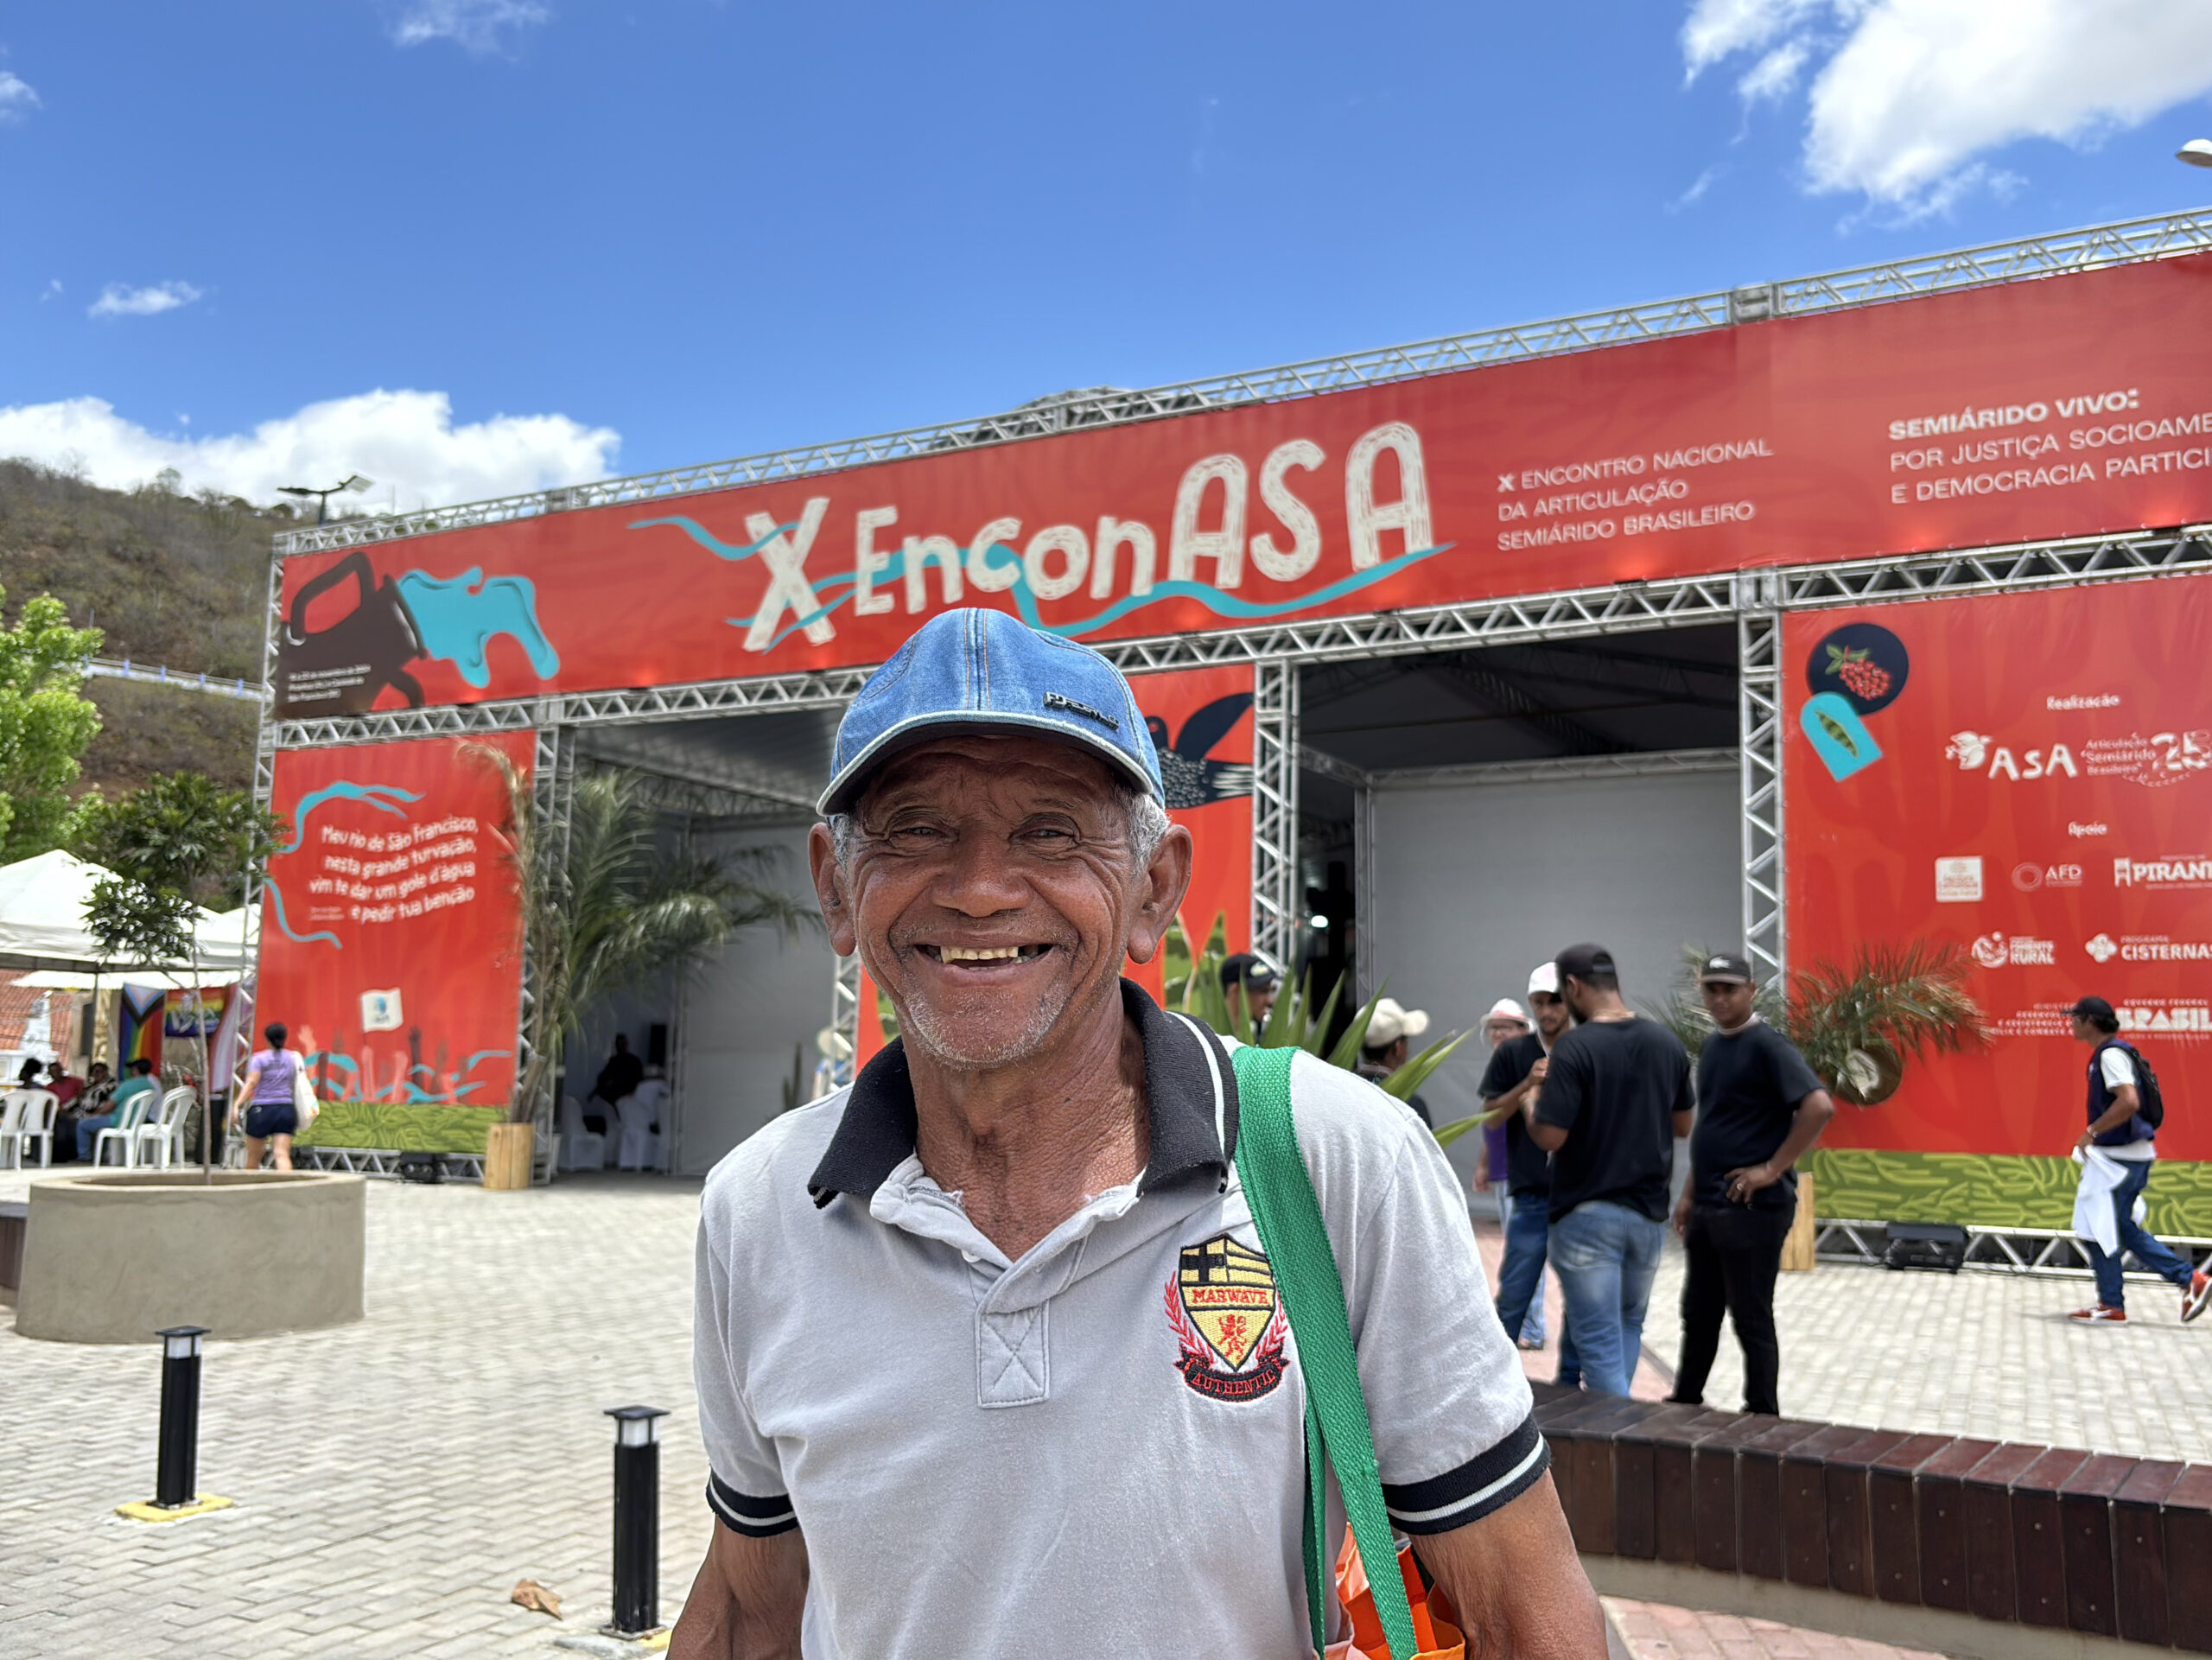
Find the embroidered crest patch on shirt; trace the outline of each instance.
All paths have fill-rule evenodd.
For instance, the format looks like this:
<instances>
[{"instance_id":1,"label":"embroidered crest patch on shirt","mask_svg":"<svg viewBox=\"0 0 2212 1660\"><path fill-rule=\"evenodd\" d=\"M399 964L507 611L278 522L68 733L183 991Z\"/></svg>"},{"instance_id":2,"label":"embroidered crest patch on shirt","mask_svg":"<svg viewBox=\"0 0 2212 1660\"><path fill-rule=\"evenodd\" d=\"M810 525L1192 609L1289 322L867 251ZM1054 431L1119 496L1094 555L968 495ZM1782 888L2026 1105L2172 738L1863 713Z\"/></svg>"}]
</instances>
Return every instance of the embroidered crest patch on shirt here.
<instances>
[{"instance_id":1,"label":"embroidered crest patch on shirt","mask_svg":"<svg viewBox=\"0 0 2212 1660\"><path fill-rule=\"evenodd\" d=\"M1274 1391L1283 1377L1287 1327L1268 1259L1224 1232L1181 1250L1178 1267L1166 1287L1166 1310L1181 1348L1176 1365L1191 1389L1211 1398L1232 1401L1253 1400Z\"/></svg>"}]
</instances>

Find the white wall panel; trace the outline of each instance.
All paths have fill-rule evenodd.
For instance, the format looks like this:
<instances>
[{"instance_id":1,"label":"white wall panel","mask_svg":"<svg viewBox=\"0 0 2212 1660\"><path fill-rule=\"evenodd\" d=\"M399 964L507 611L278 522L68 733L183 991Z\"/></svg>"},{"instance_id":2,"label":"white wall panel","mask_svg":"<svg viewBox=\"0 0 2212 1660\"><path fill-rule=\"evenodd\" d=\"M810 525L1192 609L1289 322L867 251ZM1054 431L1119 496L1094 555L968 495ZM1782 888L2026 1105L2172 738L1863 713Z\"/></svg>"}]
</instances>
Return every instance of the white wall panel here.
<instances>
[{"instance_id":1,"label":"white wall panel","mask_svg":"<svg viewBox=\"0 0 2212 1660\"><path fill-rule=\"evenodd\" d=\"M1620 966L1624 995L1637 1007L1656 1005L1669 991L1683 941L1737 950L1741 913L1737 778L1733 773L1449 785L1374 793L1374 914L1362 917L1361 970L1405 1005L1429 1009L1441 1029L1472 1029L1497 997L1524 1001L1529 972L1568 943L1593 939L1610 947ZM1478 1110L1478 1087L1488 1053L1478 1034L1423 1089L1438 1123ZM1465 1137L1452 1150L1463 1173L1472 1169L1474 1137Z\"/></svg>"},{"instance_id":2,"label":"white wall panel","mask_svg":"<svg viewBox=\"0 0 2212 1660\"><path fill-rule=\"evenodd\" d=\"M830 1019L834 960L820 929L810 929L789 940L770 927L746 929L687 987L677 1039L682 1053L678 1109L681 1126L674 1167L678 1174L702 1175L729 1149L777 1116L781 1107L781 1084L791 1074L794 1045L801 1046L810 1084L817 1054L814 1036ZM804 826L753 832L703 846L704 850L770 844L785 850L774 869L778 882L811 911L816 904L806 873Z\"/></svg>"}]
</instances>

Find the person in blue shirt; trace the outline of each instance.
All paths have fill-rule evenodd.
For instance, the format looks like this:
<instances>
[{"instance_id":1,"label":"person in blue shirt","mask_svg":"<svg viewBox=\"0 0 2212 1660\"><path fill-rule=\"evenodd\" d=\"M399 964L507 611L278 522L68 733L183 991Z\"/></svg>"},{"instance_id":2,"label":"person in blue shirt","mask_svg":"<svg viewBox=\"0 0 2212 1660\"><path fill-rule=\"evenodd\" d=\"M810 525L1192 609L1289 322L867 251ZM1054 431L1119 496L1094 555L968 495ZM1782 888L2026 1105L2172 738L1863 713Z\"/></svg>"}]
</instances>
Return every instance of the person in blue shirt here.
<instances>
[{"instance_id":1,"label":"person in blue shirt","mask_svg":"<svg viewBox=\"0 0 2212 1660\"><path fill-rule=\"evenodd\" d=\"M89 1161L99 1131L118 1126L128 1117L130 1109L138 1097L159 1089L152 1062L142 1058L130 1062L130 1075L116 1089L106 1112L79 1120L76 1126L76 1156L79 1161Z\"/></svg>"}]
</instances>

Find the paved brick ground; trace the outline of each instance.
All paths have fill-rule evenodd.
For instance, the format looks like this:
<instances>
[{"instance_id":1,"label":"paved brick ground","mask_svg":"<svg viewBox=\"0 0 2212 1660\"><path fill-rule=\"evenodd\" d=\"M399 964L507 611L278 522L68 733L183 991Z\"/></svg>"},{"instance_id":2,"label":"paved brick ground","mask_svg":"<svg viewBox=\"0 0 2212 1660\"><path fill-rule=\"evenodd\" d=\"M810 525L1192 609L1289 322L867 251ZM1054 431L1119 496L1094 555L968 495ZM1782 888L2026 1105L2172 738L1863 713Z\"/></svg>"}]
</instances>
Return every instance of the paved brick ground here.
<instances>
[{"instance_id":1,"label":"paved brick ground","mask_svg":"<svg viewBox=\"0 0 2212 1660\"><path fill-rule=\"evenodd\" d=\"M1633 1660L1940 1660L1940 1657L1923 1651L1902 1650L1871 1641L1803 1631L1765 1620L1703 1613L1622 1599L1605 1599L1606 1612Z\"/></svg>"},{"instance_id":2,"label":"paved brick ground","mask_svg":"<svg viewBox=\"0 0 2212 1660\"><path fill-rule=\"evenodd\" d=\"M113 1504L151 1494L158 1372L156 1347L83 1348L20 1339L0 1312L0 1657L123 1653L137 1657L548 1657L556 1634L592 1631L607 1613L611 1430L600 1409L636 1400L671 1408L664 1446L664 1614L672 1619L709 1534L689 1373L690 1262L696 1183L607 1177L518 1195L378 1183L370 1186L368 1320L338 1332L209 1345L200 1485L241 1501L238 1511L153 1528L112 1517ZM1795 1413L1898 1428L1995 1434L2125 1452L2212 1460L2212 1321L2180 1329L2164 1297L2135 1294L2145 1320L2122 1331L2076 1329L2062 1320L2082 1288L2053 1281L1827 1268L1782 1282L1785 1406ZM1621 1619L1638 1656L1873 1656L1882 1650L1740 1621L1622 1605ZM1649 1332L1657 1362L1675 1358L1676 1269L1671 1258L1656 1295ZM528 1575L568 1599L563 1625L509 1606L508 1589ZM1710 1396L1730 1403L1738 1382L1726 1348ZM1655 1364L1639 1379L1638 1394L1663 1393L1668 1380ZM0 1199L20 1195L22 1179L0 1175ZM1553 1357L1529 1356L1533 1375L1549 1376Z\"/></svg>"},{"instance_id":3,"label":"paved brick ground","mask_svg":"<svg viewBox=\"0 0 2212 1660\"><path fill-rule=\"evenodd\" d=\"M158 1348L92 1348L29 1341L0 1328L0 1654L228 1657L547 1657L553 1632L591 1630L608 1616L612 1426L600 1409L636 1401L671 1409L664 1435L664 1617L673 1618L709 1535L690 1373L690 1303L697 1183L609 1178L519 1194L372 1183L366 1320L340 1331L207 1345L200 1485L239 1501L236 1511L150 1527L112 1517L114 1504L151 1496L158 1390ZM569 1618L561 1625L505 1600L524 1575L563 1593Z\"/></svg>"}]
</instances>

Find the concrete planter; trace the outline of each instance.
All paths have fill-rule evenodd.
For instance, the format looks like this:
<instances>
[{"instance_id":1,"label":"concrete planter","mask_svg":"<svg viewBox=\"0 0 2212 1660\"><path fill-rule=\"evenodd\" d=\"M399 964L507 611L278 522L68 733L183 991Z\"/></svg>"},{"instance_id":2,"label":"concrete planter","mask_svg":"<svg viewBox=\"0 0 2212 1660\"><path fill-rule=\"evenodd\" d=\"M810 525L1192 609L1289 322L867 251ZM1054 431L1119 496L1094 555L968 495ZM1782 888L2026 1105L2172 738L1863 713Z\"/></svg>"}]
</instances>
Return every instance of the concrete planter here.
<instances>
[{"instance_id":1,"label":"concrete planter","mask_svg":"<svg viewBox=\"0 0 2212 1660\"><path fill-rule=\"evenodd\" d=\"M249 1337L349 1323L363 1317L365 1193L363 1177L339 1173L218 1171L209 1184L195 1170L89 1174L32 1183L16 1323L21 1336L81 1343L146 1343L160 1327L197 1324L217 1338Z\"/></svg>"}]
</instances>

